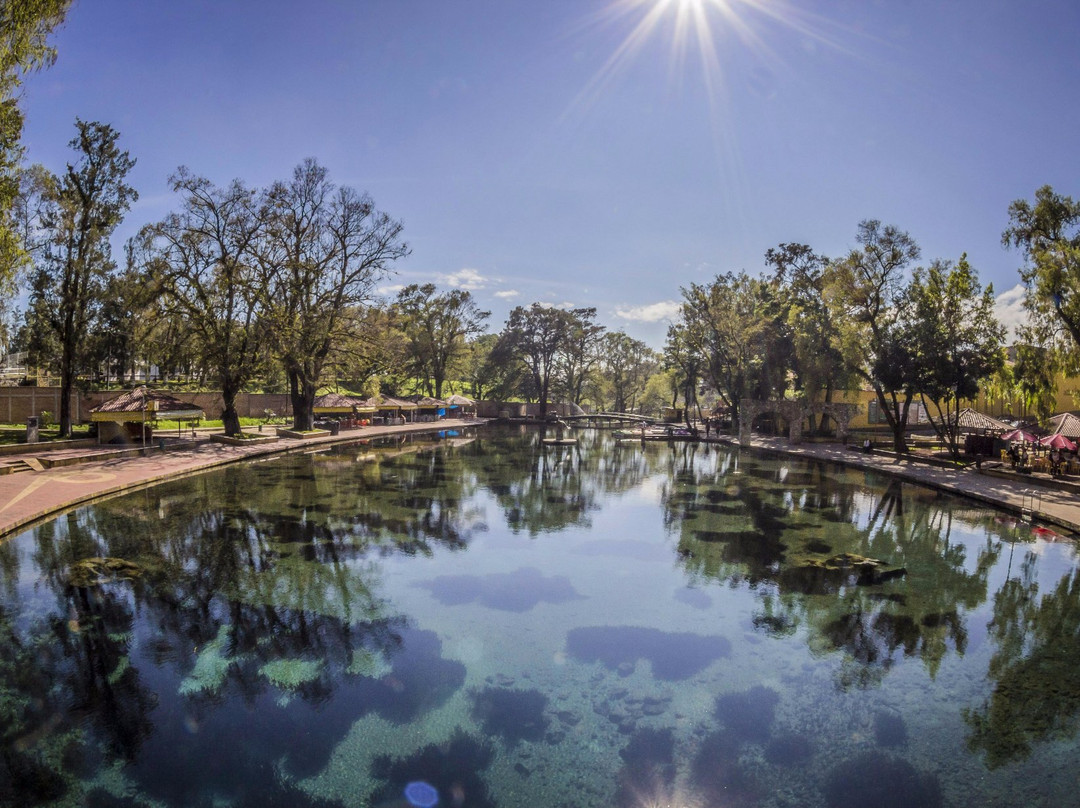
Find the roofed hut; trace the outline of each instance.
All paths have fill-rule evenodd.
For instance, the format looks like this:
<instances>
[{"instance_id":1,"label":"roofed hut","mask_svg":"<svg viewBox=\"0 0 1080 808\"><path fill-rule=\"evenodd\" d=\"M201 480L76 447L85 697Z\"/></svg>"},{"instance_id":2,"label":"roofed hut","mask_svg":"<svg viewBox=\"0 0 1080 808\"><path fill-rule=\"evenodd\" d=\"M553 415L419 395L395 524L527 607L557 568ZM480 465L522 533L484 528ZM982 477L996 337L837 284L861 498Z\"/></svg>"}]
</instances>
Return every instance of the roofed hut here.
<instances>
[{"instance_id":1,"label":"roofed hut","mask_svg":"<svg viewBox=\"0 0 1080 808\"><path fill-rule=\"evenodd\" d=\"M316 417L328 417L332 419L351 421L358 421L374 415L377 411L377 407L361 397L347 395L339 393L329 393L318 397L314 400L313 413Z\"/></svg>"},{"instance_id":2,"label":"roofed hut","mask_svg":"<svg viewBox=\"0 0 1080 808\"><path fill-rule=\"evenodd\" d=\"M412 420L418 406L413 402L388 396L376 396L368 400L368 404L376 408L377 417L382 419L389 425L404 423Z\"/></svg>"},{"instance_id":3,"label":"roofed hut","mask_svg":"<svg viewBox=\"0 0 1080 808\"><path fill-rule=\"evenodd\" d=\"M1049 427L1052 434L1060 434L1075 441L1080 438L1080 417L1070 412L1066 412L1054 416L1049 419Z\"/></svg>"},{"instance_id":4,"label":"roofed hut","mask_svg":"<svg viewBox=\"0 0 1080 808\"><path fill-rule=\"evenodd\" d=\"M115 443L148 442L152 436L153 427L161 420L188 421L198 421L205 417L204 412L190 403L181 401L165 393L142 386L107 401L91 411L91 422L97 424L98 443Z\"/></svg>"},{"instance_id":5,"label":"roofed hut","mask_svg":"<svg viewBox=\"0 0 1080 808\"><path fill-rule=\"evenodd\" d=\"M436 421L446 417L447 413L447 402L439 399L428 396L417 395L406 397L406 400L416 405L414 420L419 421Z\"/></svg>"},{"instance_id":6,"label":"roofed hut","mask_svg":"<svg viewBox=\"0 0 1080 808\"><path fill-rule=\"evenodd\" d=\"M463 395L453 394L446 400L448 417L475 417L477 412L477 402Z\"/></svg>"},{"instance_id":7,"label":"roofed hut","mask_svg":"<svg viewBox=\"0 0 1080 808\"><path fill-rule=\"evenodd\" d=\"M1011 425L970 408L966 408L957 414L957 424L960 432L980 434L1001 433L1012 429Z\"/></svg>"}]
</instances>

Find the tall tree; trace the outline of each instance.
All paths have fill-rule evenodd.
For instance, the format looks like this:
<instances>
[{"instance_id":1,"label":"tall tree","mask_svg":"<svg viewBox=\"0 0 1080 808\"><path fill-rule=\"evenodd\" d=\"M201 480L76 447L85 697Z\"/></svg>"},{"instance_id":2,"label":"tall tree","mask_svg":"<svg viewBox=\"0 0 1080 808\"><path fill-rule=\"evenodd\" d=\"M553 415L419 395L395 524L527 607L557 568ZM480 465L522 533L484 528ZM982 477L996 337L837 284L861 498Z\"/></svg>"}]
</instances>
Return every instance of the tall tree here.
<instances>
[{"instance_id":1,"label":"tall tree","mask_svg":"<svg viewBox=\"0 0 1080 808\"><path fill-rule=\"evenodd\" d=\"M17 276L28 265L30 259L24 237L23 206L19 204L25 190L22 186L23 174L22 168L23 150L20 143L25 118L19 103L19 91L23 74L50 66L56 59L56 50L48 44L48 36L62 22L71 0L0 0L0 354L5 354Z\"/></svg>"},{"instance_id":2,"label":"tall tree","mask_svg":"<svg viewBox=\"0 0 1080 808\"><path fill-rule=\"evenodd\" d=\"M621 332L608 332L603 335L601 369L602 376L610 389L612 410L618 412L630 412L643 394L648 380L658 368L658 362L655 353L643 342L635 339Z\"/></svg>"},{"instance_id":3,"label":"tall tree","mask_svg":"<svg viewBox=\"0 0 1080 808\"><path fill-rule=\"evenodd\" d=\"M826 270L830 262L826 257L816 254L808 245L783 243L765 253L766 263L774 268L773 278L783 307L783 314L791 341L793 384L796 391L804 393L809 399L831 403L835 390L846 388L850 375L839 348L839 328L825 298ZM826 419L822 417L821 428L825 427ZM816 426L811 416L811 430Z\"/></svg>"},{"instance_id":4,"label":"tall tree","mask_svg":"<svg viewBox=\"0 0 1080 808\"><path fill-rule=\"evenodd\" d=\"M907 299L909 266L920 257L919 247L907 233L891 225L883 226L879 220L865 220L859 224L857 238L860 248L851 251L847 257L830 265L825 282L827 298L835 310L835 321L839 324L841 350L851 371L875 392L876 399L893 435L894 449L899 453L906 452L905 436L909 409L915 394L915 359L908 331L911 311Z\"/></svg>"},{"instance_id":5,"label":"tall tree","mask_svg":"<svg viewBox=\"0 0 1080 808\"><path fill-rule=\"evenodd\" d=\"M139 236L141 262L162 293L164 309L181 314L197 342L204 362L215 376L223 396L222 418L226 435L238 435L241 430L235 400L259 369L261 346L256 329L259 314L252 248L261 230L254 193L237 179L223 189L181 167L168 181L172 190L181 195L181 210L141 229Z\"/></svg>"},{"instance_id":6,"label":"tall tree","mask_svg":"<svg viewBox=\"0 0 1080 808\"><path fill-rule=\"evenodd\" d=\"M118 147L119 133L108 124L76 120L78 134L69 144L78 154L77 162L68 165L63 177L51 177L45 184L42 197L41 228L45 237L40 257L37 261L31 300L32 306L43 315L56 336L60 351L59 369L61 385L60 430L62 435L72 434L70 399L88 331L104 282L115 267L111 254L110 237L138 194L125 180L136 161Z\"/></svg>"},{"instance_id":7,"label":"tall tree","mask_svg":"<svg viewBox=\"0 0 1080 808\"><path fill-rule=\"evenodd\" d=\"M770 284L759 278L752 278L744 272L730 273L718 275L709 285L694 284L683 290L682 319L685 327L679 334L687 349L696 353L701 361L702 373L736 414L743 398L769 398L783 395L787 381L787 351L778 344L787 336L782 321L782 310Z\"/></svg>"},{"instance_id":8,"label":"tall tree","mask_svg":"<svg viewBox=\"0 0 1080 808\"><path fill-rule=\"evenodd\" d=\"M927 270L916 270L911 286L915 340L918 352L917 366L919 392L931 415L932 424L955 458L960 456L958 415L960 402L977 397L982 382L997 372L1004 364L1003 342L1004 329L994 316L994 301L992 285L982 289L976 272L963 255L955 266L946 261L934 261Z\"/></svg>"},{"instance_id":9,"label":"tall tree","mask_svg":"<svg viewBox=\"0 0 1080 808\"><path fill-rule=\"evenodd\" d=\"M1080 203L1067 196L1056 194L1050 185L1037 189L1034 205L1023 199L1014 201L1009 207L1010 225L1002 235L1002 244L1024 249L1026 261L1019 273L1026 286L1025 307L1034 320L1055 325L1064 330L1067 340L1062 347L1073 353L1080 351Z\"/></svg>"},{"instance_id":10,"label":"tall tree","mask_svg":"<svg viewBox=\"0 0 1080 808\"><path fill-rule=\"evenodd\" d=\"M416 378L429 386L429 391L437 398L441 398L443 387L453 363L465 355L469 338L483 333L485 321L491 312L480 310L467 290L455 289L438 294L433 284L410 284L399 292L395 305L401 327L408 338L411 358Z\"/></svg>"},{"instance_id":11,"label":"tall tree","mask_svg":"<svg viewBox=\"0 0 1080 808\"><path fill-rule=\"evenodd\" d=\"M310 158L296 168L290 181L276 183L265 193L262 209L263 225L256 252L262 308L268 342L282 362L287 375L294 416L294 429L312 429L314 399L334 347L349 339L349 312L372 301L375 285L389 273L393 263L410 252L401 238L402 224L376 209L371 198L348 187L338 187L331 183L326 169Z\"/></svg>"},{"instance_id":12,"label":"tall tree","mask_svg":"<svg viewBox=\"0 0 1080 808\"><path fill-rule=\"evenodd\" d=\"M558 386L563 398L577 405L582 403L586 383L601 360L600 347L605 328L594 321L597 311L595 307L569 309L566 321L567 329L557 354Z\"/></svg>"},{"instance_id":13,"label":"tall tree","mask_svg":"<svg viewBox=\"0 0 1080 808\"><path fill-rule=\"evenodd\" d=\"M558 354L562 347L572 323L572 315L567 311L533 302L528 309L519 305L510 314L503 332L505 342L513 353L526 367L532 386L532 392L540 403L539 414L542 419L546 416Z\"/></svg>"}]
</instances>

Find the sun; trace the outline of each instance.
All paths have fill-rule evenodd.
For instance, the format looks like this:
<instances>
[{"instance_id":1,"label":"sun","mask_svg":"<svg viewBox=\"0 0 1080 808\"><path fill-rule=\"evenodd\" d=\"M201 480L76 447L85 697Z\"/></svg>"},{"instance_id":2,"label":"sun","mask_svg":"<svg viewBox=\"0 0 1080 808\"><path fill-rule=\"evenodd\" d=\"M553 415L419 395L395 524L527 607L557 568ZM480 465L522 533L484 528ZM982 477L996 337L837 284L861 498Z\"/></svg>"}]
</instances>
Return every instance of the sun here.
<instances>
[{"instance_id":1,"label":"sun","mask_svg":"<svg viewBox=\"0 0 1080 808\"><path fill-rule=\"evenodd\" d=\"M668 74L673 82L681 85L687 76L689 61L695 60L711 104L721 104L726 90L724 65L753 63L770 70L778 70L784 61L770 43L780 31L794 32L808 39L831 45L835 43L824 33L828 25L788 0L611 0L599 13L585 21L585 27L621 28L628 31L574 102L590 108L609 85L632 65L649 43L661 37L668 39Z\"/></svg>"}]
</instances>

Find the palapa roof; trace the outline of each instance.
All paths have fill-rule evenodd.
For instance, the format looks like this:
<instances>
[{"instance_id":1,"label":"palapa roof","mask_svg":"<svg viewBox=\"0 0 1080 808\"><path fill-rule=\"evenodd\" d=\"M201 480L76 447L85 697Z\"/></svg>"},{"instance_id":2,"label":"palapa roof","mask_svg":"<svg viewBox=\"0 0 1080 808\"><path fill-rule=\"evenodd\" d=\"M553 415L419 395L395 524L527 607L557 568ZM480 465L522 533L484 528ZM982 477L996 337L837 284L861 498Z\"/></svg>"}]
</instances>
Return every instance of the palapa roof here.
<instances>
[{"instance_id":1,"label":"palapa roof","mask_svg":"<svg viewBox=\"0 0 1080 808\"><path fill-rule=\"evenodd\" d=\"M962 429L970 429L992 431L1004 431L1011 430L1012 426L1004 422L970 408L966 408L958 414L957 419L958 426Z\"/></svg>"},{"instance_id":2,"label":"palapa roof","mask_svg":"<svg viewBox=\"0 0 1080 808\"><path fill-rule=\"evenodd\" d=\"M447 402L430 396L420 395L412 395L404 399L415 404L419 408L431 409L432 408L442 408L447 406Z\"/></svg>"},{"instance_id":3,"label":"palapa roof","mask_svg":"<svg viewBox=\"0 0 1080 808\"><path fill-rule=\"evenodd\" d=\"M476 405L476 401L465 396L457 394L453 394L447 398L446 403L451 406L464 407L471 407Z\"/></svg>"},{"instance_id":4,"label":"palapa roof","mask_svg":"<svg viewBox=\"0 0 1080 808\"><path fill-rule=\"evenodd\" d=\"M1075 439L1080 438L1080 417L1070 412L1066 412L1054 416L1049 419L1050 427L1051 431L1055 434L1060 434L1071 439Z\"/></svg>"},{"instance_id":5,"label":"palapa roof","mask_svg":"<svg viewBox=\"0 0 1080 808\"><path fill-rule=\"evenodd\" d=\"M203 418L204 414L202 410L189 403L181 401L162 391L152 390L142 386L111 399L91 410L91 421L115 421L138 420L148 415L153 418L175 420Z\"/></svg>"},{"instance_id":6,"label":"palapa roof","mask_svg":"<svg viewBox=\"0 0 1080 808\"><path fill-rule=\"evenodd\" d=\"M316 397L313 404L313 411L323 413L350 413L354 411L361 412L361 411L370 412L374 411L375 407L370 405L368 401L360 397L346 395L341 393L333 392Z\"/></svg>"},{"instance_id":7,"label":"palapa roof","mask_svg":"<svg viewBox=\"0 0 1080 808\"><path fill-rule=\"evenodd\" d=\"M410 401L393 397L392 396L375 396L368 400L368 405L376 407L378 409L388 409L411 410L416 409L417 405Z\"/></svg>"}]
</instances>

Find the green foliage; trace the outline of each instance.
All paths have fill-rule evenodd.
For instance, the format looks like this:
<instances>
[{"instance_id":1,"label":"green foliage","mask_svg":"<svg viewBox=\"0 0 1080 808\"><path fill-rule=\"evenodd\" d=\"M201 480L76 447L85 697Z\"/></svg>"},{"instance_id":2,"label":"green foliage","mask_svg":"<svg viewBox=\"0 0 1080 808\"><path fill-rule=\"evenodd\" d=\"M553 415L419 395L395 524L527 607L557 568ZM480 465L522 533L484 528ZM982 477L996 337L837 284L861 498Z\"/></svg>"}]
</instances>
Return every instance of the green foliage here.
<instances>
[{"instance_id":1,"label":"green foliage","mask_svg":"<svg viewBox=\"0 0 1080 808\"><path fill-rule=\"evenodd\" d=\"M957 419L961 401L976 398L981 384L1004 365L1004 330L993 314L994 301L992 286L982 289L975 271L964 254L955 266L945 261L934 261L927 270L916 270L909 292L913 307L912 340L917 352L916 368L918 388L924 401L933 406L931 419L937 432L955 457L959 457L959 425Z\"/></svg>"},{"instance_id":2,"label":"green foliage","mask_svg":"<svg viewBox=\"0 0 1080 808\"><path fill-rule=\"evenodd\" d=\"M109 125L76 119L77 135L69 144L78 156L62 177L46 175L42 183L38 203L42 246L36 259L31 301L37 323L54 334L60 353L61 408L59 416L62 435L71 433L70 393L86 355L86 337L98 311L107 279L115 268L111 255L110 237L138 195L125 179L136 162L118 146L119 133Z\"/></svg>"},{"instance_id":3,"label":"green foliage","mask_svg":"<svg viewBox=\"0 0 1080 808\"><path fill-rule=\"evenodd\" d=\"M479 310L468 290L455 289L438 294L433 284L410 284L400 291L394 306L398 324L409 343L408 364L412 376L427 388L427 393L442 398L444 383L457 362L467 354L467 339L483 333L484 323L491 312Z\"/></svg>"},{"instance_id":4,"label":"green foliage","mask_svg":"<svg viewBox=\"0 0 1080 808\"><path fill-rule=\"evenodd\" d=\"M0 0L0 354L8 342L11 312L9 305L13 300L18 273L30 262L27 247L20 234L28 213L25 203L26 177L22 169L23 150L20 143L24 121L19 92L23 74L50 66L55 61L56 52L47 42L49 35L63 21L71 0Z\"/></svg>"}]
</instances>

